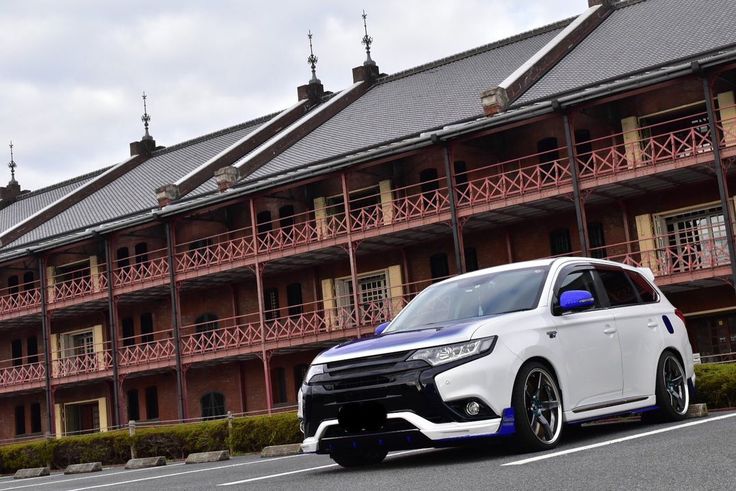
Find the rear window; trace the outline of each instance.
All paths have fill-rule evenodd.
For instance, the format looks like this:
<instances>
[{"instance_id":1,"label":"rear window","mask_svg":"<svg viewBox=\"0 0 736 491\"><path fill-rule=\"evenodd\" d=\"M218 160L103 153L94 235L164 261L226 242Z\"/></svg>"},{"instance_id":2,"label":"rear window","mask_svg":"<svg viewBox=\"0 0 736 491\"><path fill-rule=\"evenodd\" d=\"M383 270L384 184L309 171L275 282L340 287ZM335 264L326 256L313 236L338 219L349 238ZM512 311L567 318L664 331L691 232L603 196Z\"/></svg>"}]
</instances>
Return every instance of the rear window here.
<instances>
[{"instance_id":1,"label":"rear window","mask_svg":"<svg viewBox=\"0 0 736 491\"><path fill-rule=\"evenodd\" d=\"M631 283L622 270L604 269L599 269L598 272L610 301L612 307L635 304L638 304L638 297Z\"/></svg>"},{"instance_id":2,"label":"rear window","mask_svg":"<svg viewBox=\"0 0 736 491\"><path fill-rule=\"evenodd\" d=\"M650 303L658 301L658 296L655 289L651 285L641 274L631 271L626 271L626 273L636 288L643 303Z\"/></svg>"}]
</instances>

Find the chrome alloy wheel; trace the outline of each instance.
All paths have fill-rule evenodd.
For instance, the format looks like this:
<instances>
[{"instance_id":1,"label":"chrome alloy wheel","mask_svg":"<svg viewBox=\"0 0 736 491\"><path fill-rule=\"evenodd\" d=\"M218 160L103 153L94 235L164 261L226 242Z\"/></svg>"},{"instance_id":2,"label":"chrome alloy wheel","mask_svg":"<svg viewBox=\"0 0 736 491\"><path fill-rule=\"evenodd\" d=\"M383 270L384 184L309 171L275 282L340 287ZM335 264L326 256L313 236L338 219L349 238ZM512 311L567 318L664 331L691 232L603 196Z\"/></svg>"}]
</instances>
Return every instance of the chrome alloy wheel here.
<instances>
[{"instance_id":1,"label":"chrome alloy wheel","mask_svg":"<svg viewBox=\"0 0 736 491\"><path fill-rule=\"evenodd\" d=\"M686 414L689 403L689 392L686 385L687 384L683 368L674 356L669 356L665 359L662 370L665 388L669 399L672 410L678 414Z\"/></svg>"},{"instance_id":2,"label":"chrome alloy wheel","mask_svg":"<svg viewBox=\"0 0 736 491\"><path fill-rule=\"evenodd\" d=\"M552 444L558 439L562 426L562 409L559 392L556 383L547 372L536 367L528 374L524 386L524 405L531 431L541 443Z\"/></svg>"}]
</instances>

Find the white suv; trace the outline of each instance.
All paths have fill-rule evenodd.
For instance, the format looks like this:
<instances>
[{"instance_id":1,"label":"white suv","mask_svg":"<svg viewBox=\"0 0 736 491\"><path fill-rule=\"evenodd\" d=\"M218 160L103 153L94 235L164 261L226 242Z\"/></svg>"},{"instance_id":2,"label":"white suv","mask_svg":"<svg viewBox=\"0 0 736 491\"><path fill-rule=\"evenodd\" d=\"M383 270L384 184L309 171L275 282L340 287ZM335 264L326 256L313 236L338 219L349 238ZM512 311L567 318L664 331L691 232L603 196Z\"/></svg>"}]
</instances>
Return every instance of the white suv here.
<instances>
[{"instance_id":1,"label":"white suv","mask_svg":"<svg viewBox=\"0 0 736 491\"><path fill-rule=\"evenodd\" d=\"M391 323L379 326L374 337L346 342L319 354L310 366L301 390L299 413L305 435L303 451L328 454L343 467L378 463L392 450L460 444L471 438L513 436L526 450L552 449L559 441L563 423L579 422L617 414L657 410L668 420L684 419L695 380L690 346L683 316L652 283L652 271L589 258L563 258L511 264L469 273L435 284L421 292Z\"/></svg>"}]
</instances>

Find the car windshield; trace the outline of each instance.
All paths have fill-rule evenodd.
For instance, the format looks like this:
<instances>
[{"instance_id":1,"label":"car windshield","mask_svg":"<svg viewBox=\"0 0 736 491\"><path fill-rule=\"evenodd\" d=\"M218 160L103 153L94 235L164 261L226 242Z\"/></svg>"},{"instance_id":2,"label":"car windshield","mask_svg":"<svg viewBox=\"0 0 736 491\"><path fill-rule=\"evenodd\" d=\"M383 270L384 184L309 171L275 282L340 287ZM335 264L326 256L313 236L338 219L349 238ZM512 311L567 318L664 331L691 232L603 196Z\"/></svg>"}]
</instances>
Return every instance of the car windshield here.
<instances>
[{"instance_id":1,"label":"car windshield","mask_svg":"<svg viewBox=\"0 0 736 491\"><path fill-rule=\"evenodd\" d=\"M463 278L429 287L419 294L395 319L387 329L385 333L422 329L426 327L439 328L445 323L531 309L537 306L549 267L536 267L496 272Z\"/></svg>"}]
</instances>

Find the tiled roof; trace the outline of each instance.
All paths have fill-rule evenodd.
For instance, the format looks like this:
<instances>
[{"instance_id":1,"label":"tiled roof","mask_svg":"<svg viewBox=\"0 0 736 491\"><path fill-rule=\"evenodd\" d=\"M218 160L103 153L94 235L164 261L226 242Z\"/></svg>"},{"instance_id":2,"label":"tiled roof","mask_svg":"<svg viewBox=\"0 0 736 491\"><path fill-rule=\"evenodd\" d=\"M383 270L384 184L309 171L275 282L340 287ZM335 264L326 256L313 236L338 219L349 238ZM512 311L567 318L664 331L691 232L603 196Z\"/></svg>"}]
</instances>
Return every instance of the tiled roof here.
<instances>
[{"instance_id":1,"label":"tiled roof","mask_svg":"<svg viewBox=\"0 0 736 491\"><path fill-rule=\"evenodd\" d=\"M0 210L0 232L6 230L15 224L27 218L74 190L91 180L108 169L104 168L54 185L27 193L19 196L18 200L6 207Z\"/></svg>"},{"instance_id":2,"label":"tiled roof","mask_svg":"<svg viewBox=\"0 0 736 491\"><path fill-rule=\"evenodd\" d=\"M295 167L345 154L466 119L481 116L483 112L480 96L481 92L500 82L542 47L571 21L567 20L482 47L384 78L359 99L268 163L247 177L248 181L286 171Z\"/></svg>"},{"instance_id":3,"label":"tiled roof","mask_svg":"<svg viewBox=\"0 0 736 491\"><path fill-rule=\"evenodd\" d=\"M514 105L519 105L573 91L655 67L694 57L736 43L736 0L647 0L623 2L617 6L610 16L521 97Z\"/></svg>"},{"instance_id":4,"label":"tiled roof","mask_svg":"<svg viewBox=\"0 0 736 491\"><path fill-rule=\"evenodd\" d=\"M103 223L143 211L158 208L155 192L156 188L175 181L189 172L239 139L258 128L264 121L260 119L253 122L243 124L154 152L153 156L122 176L44 223L8 246L12 248L53 236Z\"/></svg>"}]
</instances>

